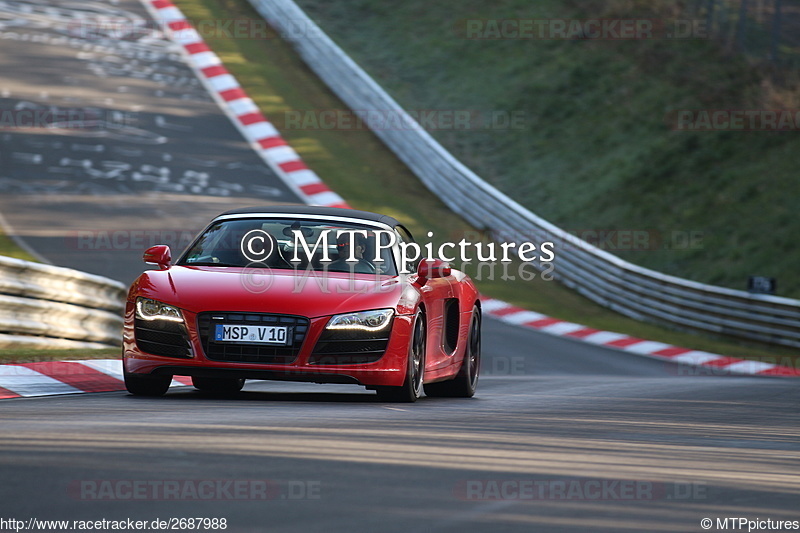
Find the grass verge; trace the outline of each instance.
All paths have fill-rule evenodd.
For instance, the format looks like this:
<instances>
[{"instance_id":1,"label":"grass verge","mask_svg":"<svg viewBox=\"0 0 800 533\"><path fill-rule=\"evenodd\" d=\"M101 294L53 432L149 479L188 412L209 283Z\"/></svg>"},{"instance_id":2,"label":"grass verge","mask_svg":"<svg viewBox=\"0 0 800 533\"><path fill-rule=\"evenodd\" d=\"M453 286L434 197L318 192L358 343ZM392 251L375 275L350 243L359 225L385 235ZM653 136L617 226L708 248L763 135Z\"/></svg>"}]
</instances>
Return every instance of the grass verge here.
<instances>
[{"instance_id":1,"label":"grass verge","mask_svg":"<svg viewBox=\"0 0 800 533\"><path fill-rule=\"evenodd\" d=\"M38 262L32 255L22 248L10 237L4 233L0 226L0 256L10 257L27 261Z\"/></svg>"},{"instance_id":2,"label":"grass verge","mask_svg":"<svg viewBox=\"0 0 800 533\"><path fill-rule=\"evenodd\" d=\"M794 216L800 187L796 174L800 144L795 116L800 104L800 76L796 70L755 63L734 49L725 49L717 35L700 34L680 39L668 38L670 27L694 18L690 2L611 0L463 0L456 3L413 0L388 5L382 0L297 0L314 20L408 110L471 110L521 116L519 123L479 124L471 128L435 127L430 133L475 172L545 219L590 239L595 232L628 231L642 236L645 246L632 248L617 240L593 239L610 252L634 263L674 276L744 290L749 274L777 277L780 296L800 298L800 276L794 275L800 260L800 248L794 244L800 229L800 217ZM576 22L589 19L611 21L649 19L667 30L637 39L559 37L553 26L544 25L544 38L522 39L491 32L491 21ZM678 118L697 111L697 117L719 110L784 111L786 132L757 125L716 122L704 130L699 121L686 124Z\"/></svg>"}]
</instances>

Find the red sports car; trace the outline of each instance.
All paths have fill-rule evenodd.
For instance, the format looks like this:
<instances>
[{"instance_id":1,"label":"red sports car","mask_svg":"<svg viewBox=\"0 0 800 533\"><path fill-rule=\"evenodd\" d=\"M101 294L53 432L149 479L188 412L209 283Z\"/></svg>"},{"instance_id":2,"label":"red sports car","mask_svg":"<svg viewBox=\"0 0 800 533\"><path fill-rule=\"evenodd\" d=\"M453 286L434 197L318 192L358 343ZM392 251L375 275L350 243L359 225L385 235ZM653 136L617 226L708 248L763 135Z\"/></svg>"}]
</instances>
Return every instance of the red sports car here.
<instances>
[{"instance_id":1,"label":"red sports car","mask_svg":"<svg viewBox=\"0 0 800 533\"><path fill-rule=\"evenodd\" d=\"M480 367L481 310L478 292L468 276L439 260L422 260L406 269L406 248L414 241L408 231L392 217L347 209L298 206L270 206L229 211L215 218L174 264L168 246L155 246L145 251L144 260L160 267L143 273L130 287L125 314L123 360L126 387L131 394L157 396L166 392L174 375L191 376L195 388L214 394L240 391L246 379L361 384L387 400L413 402L424 392L429 396L473 397Z\"/></svg>"}]
</instances>

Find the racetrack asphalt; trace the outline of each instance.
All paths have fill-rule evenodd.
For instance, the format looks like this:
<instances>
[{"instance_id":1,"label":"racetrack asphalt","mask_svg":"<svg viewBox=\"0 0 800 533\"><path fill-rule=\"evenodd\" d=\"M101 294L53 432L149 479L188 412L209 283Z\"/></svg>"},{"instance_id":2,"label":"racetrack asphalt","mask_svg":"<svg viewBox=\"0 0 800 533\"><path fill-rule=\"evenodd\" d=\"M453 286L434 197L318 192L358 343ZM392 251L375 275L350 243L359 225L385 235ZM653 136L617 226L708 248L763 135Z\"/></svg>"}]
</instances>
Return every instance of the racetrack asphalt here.
<instances>
[{"instance_id":1,"label":"racetrack asphalt","mask_svg":"<svg viewBox=\"0 0 800 533\"><path fill-rule=\"evenodd\" d=\"M46 7L35 2L7 1L0 3L0 71L8 73L0 82L0 210L11 232L46 261L130 283L143 270L142 251L152 244L170 244L178 252L221 211L245 206L298 202L297 196L256 154L210 96L185 61L180 49L159 32L142 4L136 0L107 2L54 0Z\"/></svg>"},{"instance_id":2,"label":"racetrack asphalt","mask_svg":"<svg viewBox=\"0 0 800 533\"><path fill-rule=\"evenodd\" d=\"M482 375L477 396L470 400L421 398L416 404L385 404L360 387L249 381L242 393L229 398L211 398L189 388L174 390L159 399L133 397L121 392L3 401L3 431L0 435L0 470L5 481L0 489L5 516L64 520L148 520L184 517L227 518L228 531L346 532L359 531L701 531L700 519L724 517L798 519L800 437L795 409L800 393L792 379L680 375L679 366L608 350L589 363L579 344L487 321ZM270 487L266 497L250 490L260 483ZM223 483L203 493L203 482ZM169 482L180 488L164 496Z\"/></svg>"}]
</instances>

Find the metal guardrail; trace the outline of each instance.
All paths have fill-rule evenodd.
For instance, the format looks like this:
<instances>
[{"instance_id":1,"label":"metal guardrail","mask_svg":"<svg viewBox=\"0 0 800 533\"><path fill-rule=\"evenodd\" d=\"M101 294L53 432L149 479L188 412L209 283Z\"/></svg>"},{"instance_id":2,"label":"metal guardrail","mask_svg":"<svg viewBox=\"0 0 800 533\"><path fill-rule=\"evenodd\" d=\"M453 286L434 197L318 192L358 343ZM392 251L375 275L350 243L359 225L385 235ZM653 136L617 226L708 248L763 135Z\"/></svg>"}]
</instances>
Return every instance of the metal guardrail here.
<instances>
[{"instance_id":1,"label":"metal guardrail","mask_svg":"<svg viewBox=\"0 0 800 533\"><path fill-rule=\"evenodd\" d=\"M0 256L0 348L13 345L48 348L83 348L117 346L121 344L123 315L126 290L124 285L116 281L70 269L35 263Z\"/></svg>"},{"instance_id":2,"label":"metal guardrail","mask_svg":"<svg viewBox=\"0 0 800 533\"><path fill-rule=\"evenodd\" d=\"M787 346L800 347L800 300L754 294L694 282L663 274L628 263L575 237L537 216L484 181L450 154L421 127L400 129L374 128L374 132L421 180L434 193L453 210L479 229L492 231L498 238L520 236L529 241L555 241L554 274L560 281L592 300L630 317L673 327L696 329ZM328 37L292 0L249 0L259 13L293 45L305 61L330 88L369 125L369 113L386 112L406 124L417 124L384 90Z\"/></svg>"}]
</instances>

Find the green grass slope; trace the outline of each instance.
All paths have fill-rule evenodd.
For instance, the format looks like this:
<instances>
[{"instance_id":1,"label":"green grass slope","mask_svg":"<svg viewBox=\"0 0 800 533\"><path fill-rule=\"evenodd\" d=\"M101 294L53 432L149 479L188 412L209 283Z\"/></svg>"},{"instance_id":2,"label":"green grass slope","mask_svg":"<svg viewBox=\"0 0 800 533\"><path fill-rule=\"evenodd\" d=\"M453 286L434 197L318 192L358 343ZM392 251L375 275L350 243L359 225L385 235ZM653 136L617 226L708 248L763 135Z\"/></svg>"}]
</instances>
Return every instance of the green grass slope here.
<instances>
[{"instance_id":1,"label":"green grass slope","mask_svg":"<svg viewBox=\"0 0 800 533\"><path fill-rule=\"evenodd\" d=\"M431 132L456 156L485 179L543 217L569 230L632 230L648 236L647 250L619 250L612 240L609 251L642 266L697 281L744 289L748 274L777 276L780 296L800 297L800 276L794 275L800 258L795 236L800 233L800 218L795 215L800 189L796 168L800 158L799 132L674 132L670 118L680 109L758 109L797 108L797 91L777 88L772 76L734 54L727 54L717 41L708 39L586 40L466 40L463 19L621 18L679 16L675 2L514 0L441 2L422 0L387 3L380 0L299 0L300 6L406 108L493 111L524 116L521 127Z\"/></svg>"}]
</instances>

